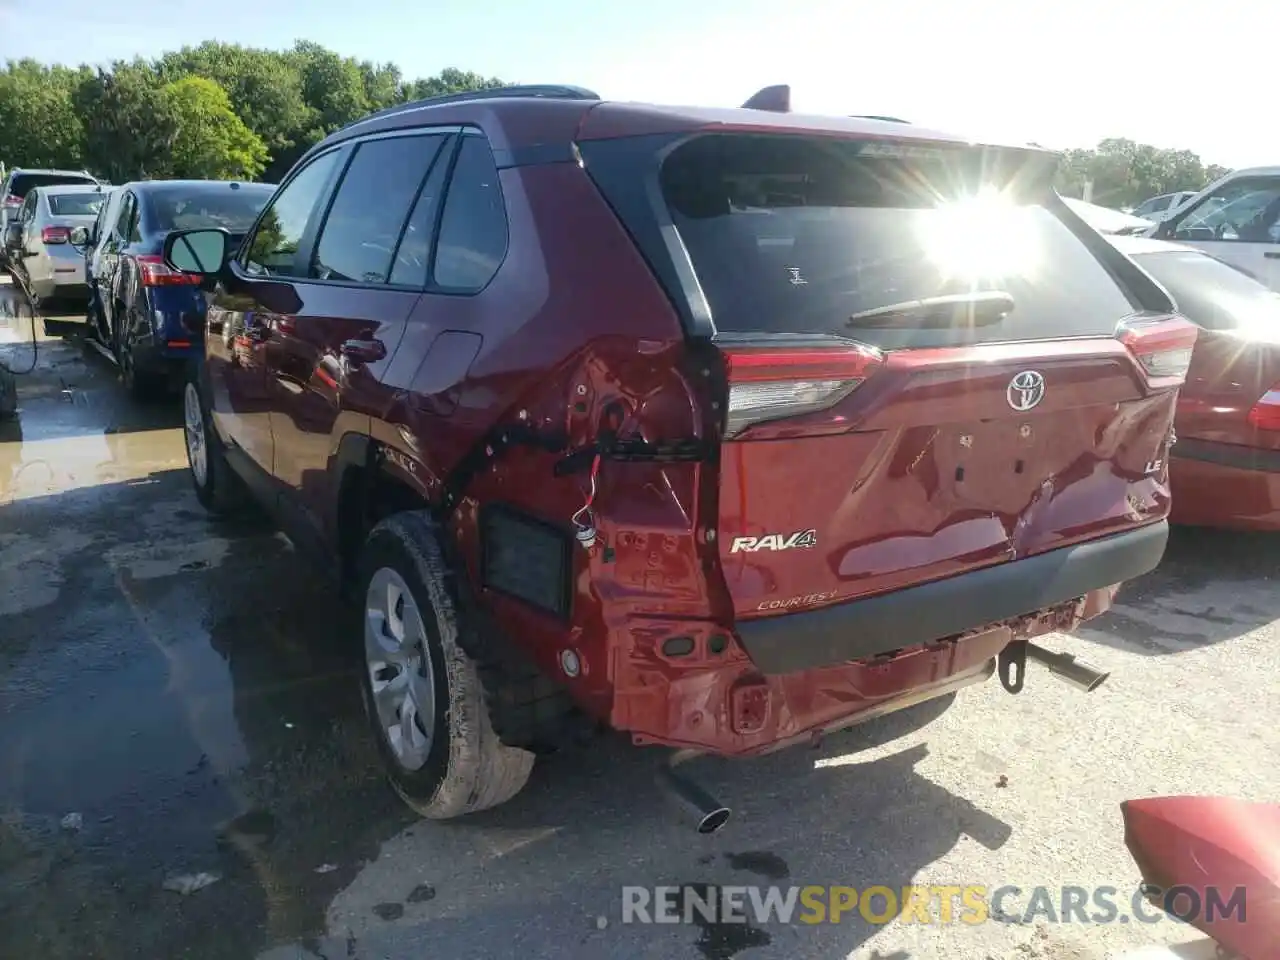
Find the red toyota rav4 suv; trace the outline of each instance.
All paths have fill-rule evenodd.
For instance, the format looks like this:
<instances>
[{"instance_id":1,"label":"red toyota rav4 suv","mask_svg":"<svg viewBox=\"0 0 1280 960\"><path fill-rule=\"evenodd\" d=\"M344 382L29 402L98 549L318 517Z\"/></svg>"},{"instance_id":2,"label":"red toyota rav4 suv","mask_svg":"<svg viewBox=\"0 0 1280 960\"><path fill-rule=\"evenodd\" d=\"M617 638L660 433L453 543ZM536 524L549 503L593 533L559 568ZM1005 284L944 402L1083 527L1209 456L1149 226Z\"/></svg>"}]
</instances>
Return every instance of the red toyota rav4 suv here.
<instances>
[{"instance_id":1,"label":"red toyota rav4 suv","mask_svg":"<svg viewBox=\"0 0 1280 960\"><path fill-rule=\"evenodd\" d=\"M237 250L219 230L176 231L164 247L171 268L206 275L205 348L185 390L186 435L195 490L206 507L229 510L247 487L269 506L290 537L332 559L363 604L364 700L394 786L424 816L448 818L507 800L525 783L534 758L587 722L690 754L761 754L1000 674L1016 692L1028 656L1091 689L1104 675L1027 641L1106 611L1120 582L1153 569L1165 550L1171 415L1196 334L1158 286L1064 206L1050 186L1057 158L1034 149L983 145L891 120L793 115L777 97L764 108L694 109L607 102L579 88L511 88L401 105L335 132L299 161ZM728 812L667 764L662 779L710 832Z\"/></svg>"}]
</instances>

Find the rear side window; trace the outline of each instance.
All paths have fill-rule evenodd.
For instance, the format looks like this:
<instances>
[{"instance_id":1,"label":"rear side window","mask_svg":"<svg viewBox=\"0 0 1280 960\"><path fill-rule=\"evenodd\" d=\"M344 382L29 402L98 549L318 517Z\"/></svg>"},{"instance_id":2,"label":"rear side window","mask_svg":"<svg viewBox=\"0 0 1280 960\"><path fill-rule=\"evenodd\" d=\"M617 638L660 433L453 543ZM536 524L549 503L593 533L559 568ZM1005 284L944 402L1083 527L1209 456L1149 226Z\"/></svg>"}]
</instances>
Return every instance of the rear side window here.
<instances>
[{"instance_id":1,"label":"rear side window","mask_svg":"<svg viewBox=\"0 0 1280 960\"><path fill-rule=\"evenodd\" d=\"M487 142L481 136L465 136L460 147L445 199L434 267L434 280L437 286L454 292L475 292L487 285L505 257L508 240L508 225L495 162Z\"/></svg>"},{"instance_id":2,"label":"rear side window","mask_svg":"<svg viewBox=\"0 0 1280 960\"><path fill-rule=\"evenodd\" d=\"M94 178L86 175L68 174L54 174L20 173L13 176L9 191L12 196L24 198L29 191L35 187L50 186L65 184L95 184Z\"/></svg>"},{"instance_id":3,"label":"rear side window","mask_svg":"<svg viewBox=\"0 0 1280 960\"><path fill-rule=\"evenodd\" d=\"M48 201L51 214L58 216L97 216L105 202L106 194L89 193L82 194L53 194L48 197Z\"/></svg>"},{"instance_id":4,"label":"rear side window","mask_svg":"<svg viewBox=\"0 0 1280 960\"><path fill-rule=\"evenodd\" d=\"M1272 337L1280 337L1280 295L1234 267L1202 253L1190 251L1163 251L1158 253L1139 254L1134 257L1137 263L1166 288L1174 299L1180 312L1199 326L1212 330L1236 330L1262 333Z\"/></svg>"},{"instance_id":5,"label":"rear side window","mask_svg":"<svg viewBox=\"0 0 1280 960\"><path fill-rule=\"evenodd\" d=\"M390 283L417 286L424 286L428 280L431 243L449 164L450 148L441 146L429 174L415 201L413 210L404 228L390 278Z\"/></svg>"},{"instance_id":6,"label":"rear side window","mask_svg":"<svg viewBox=\"0 0 1280 960\"><path fill-rule=\"evenodd\" d=\"M341 181L318 240L308 275L319 279L381 284L390 280L397 248L415 200L444 139L443 135L380 138L360 144ZM419 280L425 282L425 262Z\"/></svg>"},{"instance_id":7,"label":"rear side window","mask_svg":"<svg viewBox=\"0 0 1280 960\"><path fill-rule=\"evenodd\" d=\"M1118 321L1136 309L1127 294L1076 235L1041 201L1048 196L1044 159L1033 154L843 141L805 137L713 134L696 138L675 149L661 166L661 192L719 331L732 333L825 334L853 337L887 349L1112 334ZM883 312L883 308L941 297L962 300L974 293L989 294L986 310L963 307Z\"/></svg>"}]
</instances>

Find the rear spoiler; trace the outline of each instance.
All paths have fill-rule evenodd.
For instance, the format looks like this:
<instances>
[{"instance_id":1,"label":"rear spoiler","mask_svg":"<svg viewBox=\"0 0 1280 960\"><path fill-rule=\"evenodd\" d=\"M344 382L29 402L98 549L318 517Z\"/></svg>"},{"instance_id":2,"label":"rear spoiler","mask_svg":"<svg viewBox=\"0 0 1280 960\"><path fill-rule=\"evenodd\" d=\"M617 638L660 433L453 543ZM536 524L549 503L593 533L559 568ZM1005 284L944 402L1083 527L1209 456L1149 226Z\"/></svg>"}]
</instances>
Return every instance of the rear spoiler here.
<instances>
[{"instance_id":1,"label":"rear spoiler","mask_svg":"<svg viewBox=\"0 0 1280 960\"><path fill-rule=\"evenodd\" d=\"M791 89L789 85L782 84L765 87L758 91L743 104L741 108L781 113L791 113ZM883 115L849 115L853 118L878 120L897 123L910 123L900 118Z\"/></svg>"}]
</instances>

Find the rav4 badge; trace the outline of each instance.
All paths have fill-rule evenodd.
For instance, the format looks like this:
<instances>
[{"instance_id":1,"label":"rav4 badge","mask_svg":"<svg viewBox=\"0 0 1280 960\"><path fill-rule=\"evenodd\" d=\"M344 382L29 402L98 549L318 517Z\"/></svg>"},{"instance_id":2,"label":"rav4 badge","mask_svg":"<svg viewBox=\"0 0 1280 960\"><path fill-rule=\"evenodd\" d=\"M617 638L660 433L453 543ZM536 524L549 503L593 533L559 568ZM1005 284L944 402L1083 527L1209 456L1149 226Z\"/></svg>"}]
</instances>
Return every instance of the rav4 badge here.
<instances>
[{"instance_id":1,"label":"rav4 badge","mask_svg":"<svg viewBox=\"0 0 1280 960\"><path fill-rule=\"evenodd\" d=\"M735 537L729 553L746 552L758 552L764 550L779 551L800 548L810 548L817 545L816 529L810 529L786 534L768 534L761 537Z\"/></svg>"}]
</instances>

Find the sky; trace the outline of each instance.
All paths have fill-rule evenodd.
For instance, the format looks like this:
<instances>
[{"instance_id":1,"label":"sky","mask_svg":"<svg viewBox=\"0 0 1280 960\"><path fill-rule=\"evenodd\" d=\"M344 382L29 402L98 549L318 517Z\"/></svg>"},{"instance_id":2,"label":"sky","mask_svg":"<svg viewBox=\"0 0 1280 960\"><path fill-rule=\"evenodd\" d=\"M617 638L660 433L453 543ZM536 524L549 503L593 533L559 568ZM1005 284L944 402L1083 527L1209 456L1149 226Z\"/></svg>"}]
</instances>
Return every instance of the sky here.
<instances>
[{"instance_id":1,"label":"sky","mask_svg":"<svg viewBox=\"0 0 1280 960\"><path fill-rule=\"evenodd\" d=\"M125 5L95 0L0 0L0 60L27 57L47 62L104 64L118 58L148 57L208 39L279 49L306 38L354 58L396 63L408 78L431 75L449 66L523 83L569 83L591 88L608 99L736 107L764 85L791 84L794 111L823 113L886 114L980 138L1035 142L1053 148L1091 146L1111 135L1197 152L1205 162L1234 167L1280 164L1280 127L1264 119L1277 82L1273 43L1280 13L1273 0L1229 0L1186 6L1174 0L875 0L386 0L267 0L255 3L191 0Z\"/></svg>"}]
</instances>

